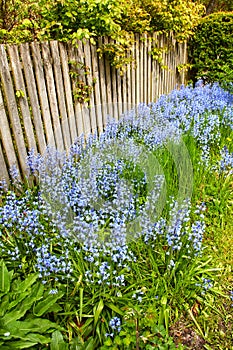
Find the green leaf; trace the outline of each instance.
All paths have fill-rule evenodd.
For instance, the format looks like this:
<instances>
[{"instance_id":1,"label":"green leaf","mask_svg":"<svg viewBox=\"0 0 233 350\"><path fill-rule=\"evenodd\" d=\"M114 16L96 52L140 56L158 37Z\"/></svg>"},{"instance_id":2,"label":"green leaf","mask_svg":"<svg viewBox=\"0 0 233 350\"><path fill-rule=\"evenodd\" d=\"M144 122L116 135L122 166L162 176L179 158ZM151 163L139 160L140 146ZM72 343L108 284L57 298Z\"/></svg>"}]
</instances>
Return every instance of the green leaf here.
<instances>
[{"instance_id":1,"label":"green leaf","mask_svg":"<svg viewBox=\"0 0 233 350\"><path fill-rule=\"evenodd\" d=\"M29 297L24 298L21 303L17 306L17 308L5 315L2 319L2 323L5 325L17 320L24 316L26 312L30 310L32 306L37 300L41 298L41 293L43 293L43 286L39 284L38 285L34 287L32 293L27 296Z\"/></svg>"},{"instance_id":2,"label":"green leaf","mask_svg":"<svg viewBox=\"0 0 233 350\"><path fill-rule=\"evenodd\" d=\"M122 316L124 315L123 311L118 308L118 307L111 303L106 303L105 305L118 314Z\"/></svg>"},{"instance_id":3,"label":"green leaf","mask_svg":"<svg viewBox=\"0 0 233 350\"><path fill-rule=\"evenodd\" d=\"M61 333L58 331L54 331L52 335L52 340L50 346L50 350L67 350L68 348L68 344L66 344Z\"/></svg>"},{"instance_id":4,"label":"green leaf","mask_svg":"<svg viewBox=\"0 0 233 350\"><path fill-rule=\"evenodd\" d=\"M5 295L2 299L1 301L0 308L0 317L3 317L5 313L9 306L9 295Z\"/></svg>"},{"instance_id":5,"label":"green leaf","mask_svg":"<svg viewBox=\"0 0 233 350\"><path fill-rule=\"evenodd\" d=\"M127 346L129 346L131 343L131 338L128 334L123 340L123 344Z\"/></svg>"},{"instance_id":6,"label":"green leaf","mask_svg":"<svg viewBox=\"0 0 233 350\"><path fill-rule=\"evenodd\" d=\"M19 340L21 341L13 341L9 343L10 344L6 346L2 346L1 349L2 350L10 350L14 349L19 350L29 348L33 346L37 345L37 341L35 344L35 342L23 341Z\"/></svg>"},{"instance_id":7,"label":"green leaf","mask_svg":"<svg viewBox=\"0 0 233 350\"><path fill-rule=\"evenodd\" d=\"M95 306L93 310L94 316L94 327L95 327L98 321L100 315L104 307L104 304L102 299L100 299L100 300L97 307Z\"/></svg>"},{"instance_id":8,"label":"green leaf","mask_svg":"<svg viewBox=\"0 0 233 350\"><path fill-rule=\"evenodd\" d=\"M95 342L94 338L92 338L88 340L88 344L85 343L85 350L93 350L95 347Z\"/></svg>"},{"instance_id":9,"label":"green leaf","mask_svg":"<svg viewBox=\"0 0 233 350\"><path fill-rule=\"evenodd\" d=\"M25 96L24 91L20 90L17 90L15 94L17 98L24 97Z\"/></svg>"},{"instance_id":10,"label":"green leaf","mask_svg":"<svg viewBox=\"0 0 233 350\"><path fill-rule=\"evenodd\" d=\"M9 292L10 288L11 277L3 260L1 260L0 265L0 291L5 293Z\"/></svg>"},{"instance_id":11,"label":"green leaf","mask_svg":"<svg viewBox=\"0 0 233 350\"><path fill-rule=\"evenodd\" d=\"M58 294L53 294L49 295L43 300L38 303L37 304L34 308L33 313L37 316L41 316L47 312L51 307L52 306L56 303L56 301L62 297L64 293L60 292L56 293Z\"/></svg>"},{"instance_id":12,"label":"green leaf","mask_svg":"<svg viewBox=\"0 0 233 350\"><path fill-rule=\"evenodd\" d=\"M105 344L107 346L111 346L112 345L112 341L110 337L105 341L104 345Z\"/></svg>"},{"instance_id":13,"label":"green leaf","mask_svg":"<svg viewBox=\"0 0 233 350\"><path fill-rule=\"evenodd\" d=\"M22 340L26 340L32 342L36 342L40 344L46 344L50 342L51 340L51 338L47 336L47 337L43 335L35 333L28 333L24 339ZM40 322L39 319L38 322Z\"/></svg>"},{"instance_id":14,"label":"green leaf","mask_svg":"<svg viewBox=\"0 0 233 350\"><path fill-rule=\"evenodd\" d=\"M28 296L28 292L29 291L25 292L19 295L19 297L15 300L14 300L9 304L8 309L9 310L18 305L22 300Z\"/></svg>"},{"instance_id":15,"label":"green leaf","mask_svg":"<svg viewBox=\"0 0 233 350\"><path fill-rule=\"evenodd\" d=\"M122 341L119 335L116 335L114 339L115 344L120 345L122 345Z\"/></svg>"},{"instance_id":16,"label":"green leaf","mask_svg":"<svg viewBox=\"0 0 233 350\"><path fill-rule=\"evenodd\" d=\"M62 327L61 327L49 320L39 318L35 318L33 319L28 319L25 321L14 321L7 326L7 330L12 334L17 335L22 331L25 335L33 331L33 332L43 334L47 332L51 332L56 329L62 329Z\"/></svg>"},{"instance_id":17,"label":"green leaf","mask_svg":"<svg viewBox=\"0 0 233 350\"><path fill-rule=\"evenodd\" d=\"M32 274L30 275L23 281L17 286L17 291L18 293L22 293L26 291L31 285L35 283L38 277L38 274Z\"/></svg>"}]
</instances>

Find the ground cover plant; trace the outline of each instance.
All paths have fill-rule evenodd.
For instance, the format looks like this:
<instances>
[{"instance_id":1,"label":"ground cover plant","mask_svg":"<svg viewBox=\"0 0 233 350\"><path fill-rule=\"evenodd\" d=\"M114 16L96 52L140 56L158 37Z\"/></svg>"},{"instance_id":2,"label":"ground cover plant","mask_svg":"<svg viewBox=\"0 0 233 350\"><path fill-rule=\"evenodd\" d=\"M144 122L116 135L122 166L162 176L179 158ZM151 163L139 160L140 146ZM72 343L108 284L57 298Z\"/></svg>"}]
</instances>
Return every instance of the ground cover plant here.
<instances>
[{"instance_id":1,"label":"ground cover plant","mask_svg":"<svg viewBox=\"0 0 233 350\"><path fill-rule=\"evenodd\" d=\"M142 104L126 113L119 122L110 120L103 134L80 138L72 145L69 155L60 154L50 147L43 157L31 151L28 156L29 173L24 185L19 182L16 168L11 169L12 182L9 188L1 181L0 232L1 236L0 249L1 254L0 291L1 312L0 317L0 340L2 349L25 348L46 349L182 349L186 345L188 349L231 349L232 299L232 206L233 191L232 182L233 156L233 95L216 84L204 85L200 80L195 87L183 87L161 97L156 103ZM44 322L37 330L33 328L38 319ZM23 293L19 295L16 286L19 282ZM27 331L16 332L24 324ZM191 337L183 337L191 329Z\"/></svg>"}]
</instances>

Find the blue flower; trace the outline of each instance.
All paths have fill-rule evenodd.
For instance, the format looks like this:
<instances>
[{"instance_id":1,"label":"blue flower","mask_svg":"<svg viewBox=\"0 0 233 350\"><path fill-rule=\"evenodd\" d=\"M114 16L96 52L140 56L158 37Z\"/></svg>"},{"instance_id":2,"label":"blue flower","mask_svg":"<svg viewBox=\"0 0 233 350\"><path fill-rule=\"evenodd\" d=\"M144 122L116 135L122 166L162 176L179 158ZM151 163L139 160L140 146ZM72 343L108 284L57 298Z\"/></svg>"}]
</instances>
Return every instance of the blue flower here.
<instances>
[{"instance_id":1,"label":"blue flower","mask_svg":"<svg viewBox=\"0 0 233 350\"><path fill-rule=\"evenodd\" d=\"M113 330L119 332L121 331L121 322L120 318L116 317L114 317L109 321L109 325L112 329Z\"/></svg>"}]
</instances>

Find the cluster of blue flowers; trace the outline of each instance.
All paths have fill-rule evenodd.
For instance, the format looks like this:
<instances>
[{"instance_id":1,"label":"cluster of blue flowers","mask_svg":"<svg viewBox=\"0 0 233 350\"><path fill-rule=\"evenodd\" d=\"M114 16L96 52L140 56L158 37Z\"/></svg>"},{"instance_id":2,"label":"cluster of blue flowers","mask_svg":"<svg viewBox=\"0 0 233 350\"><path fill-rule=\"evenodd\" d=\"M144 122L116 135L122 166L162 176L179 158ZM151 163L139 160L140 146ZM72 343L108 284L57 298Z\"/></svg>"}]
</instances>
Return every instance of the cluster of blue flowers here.
<instances>
[{"instance_id":1,"label":"cluster of blue flowers","mask_svg":"<svg viewBox=\"0 0 233 350\"><path fill-rule=\"evenodd\" d=\"M229 93L225 91L217 84L203 86L201 81L196 84L195 88L191 87L192 86L183 87L179 90L174 90L168 95L162 96L157 103L151 104L151 108L154 114L155 115L159 114L163 120L167 120L171 122L179 129L186 133L191 133L198 142L202 150L202 158L205 162L209 160L209 154L211 146L218 143L220 136L219 129L222 124L232 126L232 110L233 96Z\"/></svg>"},{"instance_id":2,"label":"cluster of blue flowers","mask_svg":"<svg viewBox=\"0 0 233 350\"><path fill-rule=\"evenodd\" d=\"M195 256L201 252L203 235L205 228L203 215L204 205L198 208L199 220L192 222L190 198L185 198L180 202L173 198L166 198L170 206L169 216L164 217L160 215L163 210L158 210L165 180L163 173L159 173L157 168L149 173L146 161L153 152L164 147L169 143L179 144L183 134L187 133L193 136L202 150L202 160L208 162L211 146L219 142L221 125L232 128L233 115L232 110L233 96L222 89L216 84L203 86L200 82L195 88L184 87L160 98L158 102L147 105L141 104L135 109L127 112L119 122L110 121L101 136L89 135L86 140L82 135L72 146L69 155L59 153L49 147L44 156L36 155L33 150L29 152L28 159L29 176L36 176L39 181L40 192L36 194L31 191L26 192L20 197L11 191L7 194L4 203L0 208L0 234L3 238L0 244L1 254L10 256L19 266L23 268L23 256L27 257L38 271L42 280L72 278L73 267L70 257L71 250L83 256L86 263L85 279L86 283L120 287L126 284L124 272L129 270L131 264L136 258L129 248L130 239L142 238L145 243L154 248L159 238L167 248L167 266L171 269L176 265L172 253L184 250L189 254ZM222 152L221 169L232 167L232 156L225 147ZM18 185L19 177L14 167L11 171L13 183ZM5 191L6 185L3 180L0 189Z\"/></svg>"},{"instance_id":3,"label":"cluster of blue flowers","mask_svg":"<svg viewBox=\"0 0 233 350\"><path fill-rule=\"evenodd\" d=\"M109 325L112 331L111 333L106 333L105 336L108 337L112 337L114 336L114 332L118 332L118 334L121 330L121 322L120 318L116 317L114 317L109 321Z\"/></svg>"},{"instance_id":4,"label":"cluster of blue flowers","mask_svg":"<svg viewBox=\"0 0 233 350\"><path fill-rule=\"evenodd\" d=\"M46 282L48 276L52 276L56 278L60 275L64 278L64 276L69 277L72 271L71 264L69 260L69 241L66 236L63 236L63 231L59 230L52 218L48 213L47 208L39 196L33 199L32 192L27 190L22 198L18 198L14 192L8 192L4 205L0 207L0 229L1 240L0 244L2 257L7 257L14 261L22 268L25 257L27 257L27 264L33 263L44 283Z\"/></svg>"},{"instance_id":5,"label":"cluster of blue flowers","mask_svg":"<svg viewBox=\"0 0 233 350\"><path fill-rule=\"evenodd\" d=\"M220 170L221 174L222 172L226 174L231 175L233 172L233 152L229 152L228 148L225 145L222 150L221 148L220 155L221 155L220 166Z\"/></svg>"},{"instance_id":6,"label":"cluster of blue flowers","mask_svg":"<svg viewBox=\"0 0 233 350\"><path fill-rule=\"evenodd\" d=\"M207 278L203 278L201 283L196 283L196 286L201 287L201 294L204 295L205 295L208 290L212 288L213 288L213 282L212 280Z\"/></svg>"}]
</instances>

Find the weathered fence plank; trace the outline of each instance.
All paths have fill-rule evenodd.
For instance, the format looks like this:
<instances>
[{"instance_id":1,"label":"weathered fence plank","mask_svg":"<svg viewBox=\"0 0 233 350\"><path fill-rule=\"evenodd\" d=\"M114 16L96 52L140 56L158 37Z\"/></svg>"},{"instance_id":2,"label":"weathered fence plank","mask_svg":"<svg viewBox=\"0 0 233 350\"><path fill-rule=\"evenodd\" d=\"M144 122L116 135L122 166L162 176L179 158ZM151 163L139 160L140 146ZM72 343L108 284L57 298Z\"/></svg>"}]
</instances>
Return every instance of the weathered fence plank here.
<instances>
[{"instance_id":1,"label":"weathered fence plank","mask_svg":"<svg viewBox=\"0 0 233 350\"><path fill-rule=\"evenodd\" d=\"M115 71L116 73L117 91L117 102L118 108L117 119L119 119L122 114L123 109L122 108L123 101L122 88L122 78L119 70L116 69Z\"/></svg>"},{"instance_id":2,"label":"weathered fence plank","mask_svg":"<svg viewBox=\"0 0 233 350\"><path fill-rule=\"evenodd\" d=\"M106 101L107 101L106 87L105 70L105 64L104 60L99 57L98 58L99 73L100 87L101 101L102 111L103 129L106 125L106 118L108 113ZM103 43L102 38L99 38L98 41L98 46L101 47Z\"/></svg>"},{"instance_id":3,"label":"weathered fence plank","mask_svg":"<svg viewBox=\"0 0 233 350\"><path fill-rule=\"evenodd\" d=\"M139 77L139 103L142 102L147 102L145 101L144 92L144 88L143 84L144 78L144 59L143 61L144 55L144 45L143 38L144 37L140 36L139 41Z\"/></svg>"},{"instance_id":4,"label":"weathered fence plank","mask_svg":"<svg viewBox=\"0 0 233 350\"><path fill-rule=\"evenodd\" d=\"M141 102L140 99L140 80L141 82L140 75L140 38L139 34L136 34L135 37L135 50L136 68L136 77L135 81L136 97L135 102L136 106Z\"/></svg>"},{"instance_id":5,"label":"weathered fence plank","mask_svg":"<svg viewBox=\"0 0 233 350\"><path fill-rule=\"evenodd\" d=\"M60 116L58 108L58 102L56 92L52 63L52 59L48 42L41 43L42 54L44 67L46 86L47 84L47 90L49 105L51 112L53 127L56 144L56 149L57 147L58 151L63 151L64 149L63 137L60 122Z\"/></svg>"},{"instance_id":6,"label":"weathered fence plank","mask_svg":"<svg viewBox=\"0 0 233 350\"><path fill-rule=\"evenodd\" d=\"M58 41L50 41L50 46L52 58L54 77L55 82L56 94L58 102L59 111L59 115L61 122L61 126L64 143L65 150L69 150L71 143L70 133L67 114L65 98L63 73L62 75L60 56L58 45Z\"/></svg>"},{"instance_id":7,"label":"weathered fence plank","mask_svg":"<svg viewBox=\"0 0 233 350\"><path fill-rule=\"evenodd\" d=\"M137 66L136 59L136 46L135 39L132 44L132 60L133 60L132 64L131 75L131 101L132 107L135 107L136 105L136 64Z\"/></svg>"},{"instance_id":8,"label":"weathered fence plank","mask_svg":"<svg viewBox=\"0 0 233 350\"><path fill-rule=\"evenodd\" d=\"M77 131L77 135L80 135L84 133L83 123L82 112L81 106L76 97L75 99L75 92L77 84L77 80L76 78L71 76L72 88L72 92L74 104L75 117L76 121ZM69 46L68 49L68 55L69 63L70 67L69 74L76 71L77 69L77 64L76 60L75 47Z\"/></svg>"},{"instance_id":9,"label":"weathered fence plank","mask_svg":"<svg viewBox=\"0 0 233 350\"><path fill-rule=\"evenodd\" d=\"M37 140L38 149L40 153L43 153L46 147L46 142L45 135L39 102L38 98L37 89L33 68L33 66L30 55L30 51L28 43L24 44L21 44L19 48L23 64L23 69L25 78L25 82L27 89L27 93L29 97L30 102L30 106L32 110L32 117L35 129L36 136Z\"/></svg>"},{"instance_id":10,"label":"weathered fence plank","mask_svg":"<svg viewBox=\"0 0 233 350\"><path fill-rule=\"evenodd\" d=\"M126 109L128 104L129 108L128 108L129 110L132 106L132 94L131 90L132 76L132 64L133 64L132 62L130 66L130 64L127 65L125 77L126 78L124 84L125 84L126 96L124 100L124 104L126 104ZM128 51L127 53L127 57L128 59L132 58L133 52ZM124 111L125 113L125 110Z\"/></svg>"},{"instance_id":11,"label":"weathered fence plank","mask_svg":"<svg viewBox=\"0 0 233 350\"><path fill-rule=\"evenodd\" d=\"M92 58L92 62L93 80L95 81L94 90L94 96L95 106L93 107L96 113L96 115L97 129L99 134L103 132L103 128L102 109L101 103L100 86L99 72L98 63L98 59L97 55L96 46L92 45L91 48Z\"/></svg>"},{"instance_id":12,"label":"weathered fence plank","mask_svg":"<svg viewBox=\"0 0 233 350\"><path fill-rule=\"evenodd\" d=\"M87 86L93 91L90 91L89 100L88 104L89 110L91 128L91 132L94 133L95 132L97 128L96 117L94 106L95 103L94 98L93 88L94 88L93 74L92 67L91 51L90 49L91 45L89 41L88 41L83 45L84 49L84 52L85 64L88 70L88 75L87 73L86 78Z\"/></svg>"},{"instance_id":13,"label":"weathered fence plank","mask_svg":"<svg viewBox=\"0 0 233 350\"><path fill-rule=\"evenodd\" d=\"M15 96L15 93L8 63L7 59L7 55L5 49L2 44L0 47L0 74L4 92L5 97L7 106L12 130L13 131L14 139L17 148L16 150L17 156L19 160L21 169L25 174L27 171L26 158L27 154L25 140L18 112L18 108Z\"/></svg>"},{"instance_id":14,"label":"weathered fence plank","mask_svg":"<svg viewBox=\"0 0 233 350\"><path fill-rule=\"evenodd\" d=\"M152 69L152 63L151 50L151 46L152 38L150 37L147 38L148 42L148 48L147 55L148 65L146 81L147 81L148 97L148 102L151 102L153 100L152 89L152 81L151 77Z\"/></svg>"},{"instance_id":15,"label":"weathered fence plank","mask_svg":"<svg viewBox=\"0 0 233 350\"><path fill-rule=\"evenodd\" d=\"M79 41L77 47L75 51L75 54L76 62L79 62L81 65L80 71L80 75L78 79L83 82L83 87L87 86L86 71L84 55L84 46L82 41ZM91 133L91 128L90 111L88 102L85 101L85 98L89 96L84 96L84 100L81 105L82 115L82 116L84 131L84 135L87 135Z\"/></svg>"},{"instance_id":16,"label":"weathered fence plank","mask_svg":"<svg viewBox=\"0 0 233 350\"><path fill-rule=\"evenodd\" d=\"M9 123L4 106L3 95L2 97L1 89L0 92L0 134L2 143L6 156L8 164L8 167L17 166L18 166L18 162L16 154L14 148L11 132ZM9 179L8 174L4 175L4 176L7 181L8 177ZM3 168L2 172L5 172L4 168L5 164L5 161L3 164ZM3 153L2 151L2 155L4 156Z\"/></svg>"},{"instance_id":17,"label":"weathered fence plank","mask_svg":"<svg viewBox=\"0 0 233 350\"><path fill-rule=\"evenodd\" d=\"M0 144L0 165L1 163L0 170L0 182L1 180L1 179L5 179L6 182L9 182L9 177L6 163L5 162L5 157L4 159L2 148ZM0 200L1 202L1 198Z\"/></svg>"},{"instance_id":18,"label":"weathered fence plank","mask_svg":"<svg viewBox=\"0 0 233 350\"><path fill-rule=\"evenodd\" d=\"M7 51L9 55L11 68L13 73L14 82L14 86L17 94L18 92L18 97L16 96L18 100L18 104L20 108L20 114L23 125L25 132L26 139L29 149L34 149L36 152L37 148L32 122L32 119L30 113L27 97L27 94L24 82L21 66L18 50L18 46L14 45L11 46L7 45Z\"/></svg>"},{"instance_id":19,"label":"weathered fence plank","mask_svg":"<svg viewBox=\"0 0 233 350\"><path fill-rule=\"evenodd\" d=\"M51 117L49 105L47 92L44 73L42 60L40 52L40 47L39 43L35 42L31 43L32 55L37 86L38 94L40 102L41 114L42 114L45 130L47 145L55 147L55 137L51 120Z\"/></svg>"},{"instance_id":20,"label":"weathered fence plank","mask_svg":"<svg viewBox=\"0 0 233 350\"><path fill-rule=\"evenodd\" d=\"M143 73L142 71L143 77L143 84L142 82L143 90L143 94L144 98L142 101L146 103L150 102L149 101L148 96L148 92L149 92L147 80L148 70L148 43L147 36L145 33L142 37L143 41L143 65L144 63L143 69Z\"/></svg>"},{"instance_id":21,"label":"weathered fence plank","mask_svg":"<svg viewBox=\"0 0 233 350\"><path fill-rule=\"evenodd\" d=\"M113 117L113 108L112 101L113 103L112 94L112 75L110 63L107 57L105 59L105 68L106 86L106 95L107 101L106 99L107 108L107 112L110 117ZM103 44L105 45L109 45L109 42L108 37L104 37L103 40Z\"/></svg>"},{"instance_id":22,"label":"weathered fence plank","mask_svg":"<svg viewBox=\"0 0 233 350\"><path fill-rule=\"evenodd\" d=\"M114 67L112 67L111 72L111 78L112 92L112 96L113 114L111 117L112 117L117 120L118 120L118 114L119 114L118 110L118 106L119 100L118 102L117 87L117 75L116 68ZM110 39L109 42L110 44L114 44L114 40Z\"/></svg>"},{"instance_id":23,"label":"weathered fence plank","mask_svg":"<svg viewBox=\"0 0 233 350\"><path fill-rule=\"evenodd\" d=\"M71 142L73 143L76 139L78 137L76 124L75 119L75 114L74 110L72 92L70 79L69 72L67 49L63 43L59 43L59 48L61 63L61 67L63 75L63 79L65 98L67 110L68 124L70 130L70 134Z\"/></svg>"}]
</instances>

